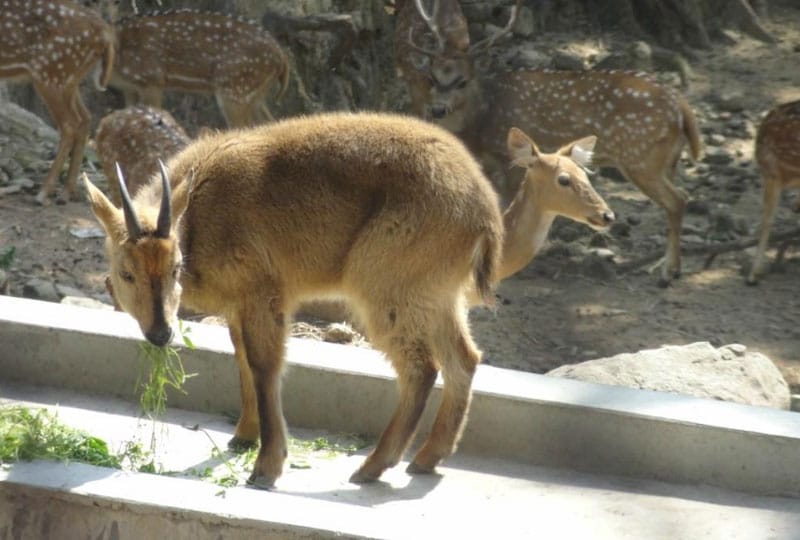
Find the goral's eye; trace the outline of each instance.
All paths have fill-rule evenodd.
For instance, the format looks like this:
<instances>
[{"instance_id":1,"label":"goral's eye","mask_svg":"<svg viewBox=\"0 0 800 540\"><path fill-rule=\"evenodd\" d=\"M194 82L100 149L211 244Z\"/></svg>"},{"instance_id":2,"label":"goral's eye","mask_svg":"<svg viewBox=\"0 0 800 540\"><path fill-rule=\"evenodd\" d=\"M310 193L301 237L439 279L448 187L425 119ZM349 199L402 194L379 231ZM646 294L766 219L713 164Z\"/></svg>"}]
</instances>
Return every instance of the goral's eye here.
<instances>
[{"instance_id":1,"label":"goral's eye","mask_svg":"<svg viewBox=\"0 0 800 540\"><path fill-rule=\"evenodd\" d=\"M561 173L557 178L558 184L564 187L568 187L571 183L571 179L569 175L565 173Z\"/></svg>"},{"instance_id":2,"label":"goral's eye","mask_svg":"<svg viewBox=\"0 0 800 540\"><path fill-rule=\"evenodd\" d=\"M180 265L177 265L173 268L172 273L172 278L175 280L177 280L180 274L180 269L181 269Z\"/></svg>"},{"instance_id":3,"label":"goral's eye","mask_svg":"<svg viewBox=\"0 0 800 540\"><path fill-rule=\"evenodd\" d=\"M456 88L458 89L462 89L466 87L469 81L466 79L460 77L456 84Z\"/></svg>"},{"instance_id":4,"label":"goral's eye","mask_svg":"<svg viewBox=\"0 0 800 540\"><path fill-rule=\"evenodd\" d=\"M123 270L122 269L119 273L119 274L122 280L126 282L131 283L135 280L133 274L127 271Z\"/></svg>"}]
</instances>

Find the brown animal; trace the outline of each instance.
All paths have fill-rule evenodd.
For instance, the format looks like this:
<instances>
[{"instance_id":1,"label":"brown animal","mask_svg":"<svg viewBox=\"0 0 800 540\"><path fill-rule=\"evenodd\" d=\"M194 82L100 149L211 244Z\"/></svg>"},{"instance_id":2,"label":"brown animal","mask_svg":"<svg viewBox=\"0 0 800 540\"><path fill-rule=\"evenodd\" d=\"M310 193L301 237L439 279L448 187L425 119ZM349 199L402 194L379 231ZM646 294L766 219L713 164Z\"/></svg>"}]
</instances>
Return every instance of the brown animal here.
<instances>
[{"instance_id":1,"label":"brown animal","mask_svg":"<svg viewBox=\"0 0 800 540\"><path fill-rule=\"evenodd\" d=\"M141 102L152 107L161 108L164 89L214 95L222 113L229 127L243 127L274 119L264 101L274 82L279 80L280 88L276 97L280 98L286 90L289 74L288 61L286 55L271 35L255 24L222 14L180 10L129 17L119 21L116 26L118 57L109 85L124 91L126 106Z\"/></svg>"},{"instance_id":2,"label":"brown animal","mask_svg":"<svg viewBox=\"0 0 800 540\"><path fill-rule=\"evenodd\" d=\"M443 399L429 438L407 469L413 473L427 473L454 450L467 415L472 377L480 358L466 324L465 290L473 286L485 302L492 302L503 232L496 194L473 157L452 134L421 121L393 115L334 113L287 120L248 130L224 132L194 142L169 161L170 183L165 170L130 201L120 181L124 209L118 209L85 178L93 211L105 229L115 298L138 322L146 338L158 346L170 342L178 304L200 312L225 316L241 374L242 412L231 444L253 443L260 434L261 448L249 482L269 489L280 474L287 453L285 424L281 410L280 383L289 318L301 300L334 294L346 296L364 324L370 341L387 355L398 374L400 400L395 413L374 451L350 479L355 482L371 482L400 460L414 432L439 369L444 373Z\"/></svg>"},{"instance_id":3,"label":"brown animal","mask_svg":"<svg viewBox=\"0 0 800 540\"><path fill-rule=\"evenodd\" d=\"M517 19L522 1L518 0L504 29L471 46L467 22L458 0L433 0L430 11L426 10L423 0L399 0L396 4L396 15L394 39L395 63L399 77L405 80L410 95L412 113L430 120L431 93L434 88L462 88L474 75L473 63L476 57L484 52L498 39L511 31Z\"/></svg>"},{"instance_id":4,"label":"brown animal","mask_svg":"<svg viewBox=\"0 0 800 540\"><path fill-rule=\"evenodd\" d=\"M482 79L472 79L462 88L434 87L430 110L435 121L459 135L471 150L489 166L502 160L504 149L500 141L511 126L520 126L545 150L556 148L568 141L591 133L598 137L593 162L601 166L614 166L666 211L668 222L668 243L659 283L664 286L680 273L680 231L687 195L673 184L677 166L684 144L688 141L692 157L697 160L703 151L694 114L684 98L641 74L613 71L585 71L520 70ZM502 184L499 188L504 193L514 192Z\"/></svg>"},{"instance_id":5,"label":"brown animal","mask_svg":"<svg viewBox=\"0 0 800 540\"><path fill-rule=\"evenodd\" d=\"M544 243L551 225L557 216L563 216L597 229L607 228L614 220L614 214L591 184L584 169L591 161L597 139L593 136L582 138L564 145L552 154L543 153L528 136L517 128L511 128L507 138L507 146L514 165L525 169L524 177L515 196L503 215L505 234L498 278L503 279L514 274L529 264Z\"/></svg>"},{"instance_id":6,"label":"brown animal","mask_svg":"<svg viewBox=\"0 0 800 540\"><path fill-rule=\"evenodd\" d=\"M46 204L56 191L56 184L65 163L70 161L65 183L69 199L75 200L79 197L76 184L86 142L89 134L91 117L80 96L79 85L98 61L102 60L102 71L97 85L102 88L107 84L115 56L113 31L94 11L65 0L3 0L0 4L0 79L32 83L36 91L44 102L60 135L59 145L51 167L36 197L37 203Z\"/></svg>"},{"instance_id":7,"label":"brown animal","mask_svg":"<svg viewBox=\"0 0 800 540\"><path fill-rule=\"evenodd\" d=\"M133 106L110 113L99 122L95 137L95 145L108 181L112 200L116 206L122 205L115 169L115 162L126 172L126 183L129 194L134 196L140 187L148 183L151 177L158 172L158 159L170 157L189 144L190 138L168 111L144 106Z\"/></svg>"},{"instance_id":8,"label":"brown animal","mask_svg":"<svg viewBox=\"0 0 800 540\"><path fill-rule=\"evenodd\" d=\"M770 110L759 126L755 143L755 157L761 171L763 182L763 197L761 222L759 230L759 241L756 254L747 278L747 284L756 284L758 279L765 269L765 254L774 217L780 194L784 188L800 187L800 100L778 105ZM795 210L800 210L800 202Z\"/></svg>"},{"instance_id":9,"label":"brown animal","mask_svg":"<svg viewBox=\"0 0 800 540\"><path fill-rule=\"evenodd\" d=\"M557 216L563 216L597 229L604 229L614 222L615 216L601 196L595 191L585 171L591 161L596 137L586 137L565 145L552 154L543 153L530 138L517 128L510 128L507 139L508 152L513 165L524 169L524 176L512 201L503 215L504 231L502 255L497 274L498 280L505 279L527 266L543 246L552 223ZM348 321L360 327L360 323L354 319L344 302L318 301L300 307L299 315L330 321ZM467 298L471 305L482 303L478 295L471 290Z\"/></svg>"},{"instance_id":10,"label":"brown animal","mask_svg":"<svg viewBox=\"0 0 800 540\"><path fill-rule=\"evenodd\" d=\"M429 15L422 5L422 0L399 0L396 4L396 15L394 39L395 63L398 75L406 82L411 100L412 112L418 116L424 117L429 94L433 84L431 78L447 79L452 77L463 69L462 64L466 62L470 43L466 19L457 0L443 0L434 2L433 10ZM437 54L421 54L413 44L418 43L431 50L435 50Z\"/></svg>"}]
</instances>

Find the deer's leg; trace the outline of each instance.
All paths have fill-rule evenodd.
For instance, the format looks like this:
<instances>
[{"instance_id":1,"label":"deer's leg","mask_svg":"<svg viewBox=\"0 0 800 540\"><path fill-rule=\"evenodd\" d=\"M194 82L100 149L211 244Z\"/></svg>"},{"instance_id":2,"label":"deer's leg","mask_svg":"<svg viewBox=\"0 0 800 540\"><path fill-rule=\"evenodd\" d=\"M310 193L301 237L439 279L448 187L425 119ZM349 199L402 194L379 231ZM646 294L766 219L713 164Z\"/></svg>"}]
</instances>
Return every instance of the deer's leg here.
<instances>
[{"instance_id":1,"label":"deer's leg","mask_svg":"<svg viewBox=\"0 0 800 540\"><path fill-rule=\"evenodd\" d=\"M442 326L436 334L437 357L441 359L442 371L444 380L443 397L429 437L417 454L406 470L411 473L432 473L439 462L454 452L464 427L471 398L471 386L473 377L481 356L468 331L465 313L458 311L451 317L442 320Z\"/></svg>"},{"instance_id":2,"label":"deer's leg","mask_svg":"<svg viewBox=\"0 0 800 540\"><path fill-rule=\"evenodd\" d=\"M404 331L409 328L402 320L402 315L397 313L393 315L379 314L384 317L394 319L397 331L385 336L375 336L373 323L370 338L390 359L398 375L399 401L391 420L385 429L376 447L357 471L350 477L350 481L357 483L371 482L377 480L384 470L397 464L411 441L436 379L437 370L433 362L433 353L430 343L423 337L410 331Z\"/></svg>"},{"instance_id":3,"label":"deer's leg","mask_svg":"<svg viewBox=\"0 0 800 540\"><path fill-rule=\"evenodd\" d=\"M55 158L39 192L35 198L38 203L44 205L48 203L49 198L55 191L58 178L69 155L74 145L74 131L76 122L71 117L70 97L66 91L62 89L53 88L34 82L35 88L47 107L60 135L59 142Z\"/></svg>"},{"instance_id":4,"label":"deer's leg","mask_svg":"<svg viewBox=\"0 0 800 540\"><path fill-rule=\"evenodd\" d=\"M771 229L781 189L779 178L773 174L763 172L763 179L762 212L759 230L759 240L756 253L752 263L751 268L746 281L747 284L753 285L757 284L759 276L763 273L765 264L765 255L768 244Z\"/></svg>"},{"instance_id":5,"label":"deer's leg","mask_svg":"<svg viewBox=\"0 0 800 540\"><path fill-rule=\"evenodd\" d=\"M236 317L241 323L241 336L245 351L247 362L251 370L258 414L260 440L261 446L253 471L248 480L249 484L265 489L272 488L276 479L281 475L287 452L287 432L283 415L280 391L281 387L281 376L285 353L285 342L287 335L287 320L282 303L278 297L267 298L252 298Z\"/></svg>"},{"instance_id":6,"label":"deer's leg","mask_svg":"<svg viewBox=\"0 0 800 540\"><path fill-rule=\"evenodd\" d=\"M71 109L76 123L74 129L73 142L69 159L69 165L65 185L67 195L63 200L69 200L76 201L80 200L77 187L77 179L80 168L82 165L86 143L89 135L91 120L91 115L83 102L80 93L76 90L71 101Z\"/></svg>"},{"instance_id":7,"label":"deer's leg","mask_svg":"<svg viewBox=\"0 0 800 540\"><path fill-rule=\"evenodd\" d=\"M156 86L150 86L139 89L139 98L142 103L153 108L162 109L163 99L163 89Z\"/></svg>"},{"instance_id":8,"label":"deer's leg","mask_svg":"<svg viewBox=\"0 0 800 540\"><path fill-rule=\"evenodd\" d=\"M252 103L246 103L235 100L228 96L218 93L216 99L221 112L229 128L240 128L255 125L258 121L259 113Z\"/></svg>"},{"instance_id":9,"label":"deer's leg","mask_svg":"<svg viewBox=\"0 0 800 540\"><path fill-rule=\"evenodd\" d=\"M657 178L644 178L640 175L628 174L629 178L649 197L665 210L667 218L668 233L665 260L659 281L659 286L667 286L673 278L679 277L681 269L680 237L683 214L688 198L686 194L676 187L665 174Z\"/></svg>"},{"instance_id":10,"label":"deer's leg","mask_svg":"<svg viewBox=\"0 0 800 540\"><path fill-rule=\"evenodd\" d=\"M248 363L246 349L242 335L241 321L232 318L229 322L229 332L234 348L235 356L239 371L240 379L241 403L240 415L236 426L234 435L228 443L229 449L236 452L257 446L260 430L255 385L252 372Z\"/></svg>"}]
</instances>

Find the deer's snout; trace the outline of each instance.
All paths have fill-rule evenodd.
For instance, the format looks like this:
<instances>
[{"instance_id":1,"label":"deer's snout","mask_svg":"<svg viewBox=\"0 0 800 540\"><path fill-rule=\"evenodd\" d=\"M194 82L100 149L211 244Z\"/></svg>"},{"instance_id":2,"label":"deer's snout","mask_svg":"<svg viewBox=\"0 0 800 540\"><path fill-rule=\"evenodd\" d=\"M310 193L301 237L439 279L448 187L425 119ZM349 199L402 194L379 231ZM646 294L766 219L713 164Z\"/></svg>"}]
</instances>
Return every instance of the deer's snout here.
<instances>
[{"instance_id":1,"label":"deer's snout","mask_svg":"<svg viewBox=\"0 0 800 540\"><path fill-rule=\"evenodd\" d=\"M153 344L157 346L162 347L171 342L173 335L173 329L167 325L159 326L150 330L145 333L145 337Z\"/></svg>"},{"instance_id":2,"label":"deer's snout","mask_svg":"<svg viewBox=\"0 0 800 540\"><path fill-rule=\"evenodd\" d=\"M430 109L431 116L436 119L440 119L447 115L447 107L442 104L433 104Z\"/></svg>"},{"instance_id":3,"label":"deer's snout","mask_svg":"<svg viewBox=\"0 0 800 540\"><path fill-rule=\"evenodd\" d=\"M606 225L611 225L615 220L615 216L613 212L614 211L607 210L609 211L605 211L602 215L602 219Z\"/></svg>"}]
</instances>

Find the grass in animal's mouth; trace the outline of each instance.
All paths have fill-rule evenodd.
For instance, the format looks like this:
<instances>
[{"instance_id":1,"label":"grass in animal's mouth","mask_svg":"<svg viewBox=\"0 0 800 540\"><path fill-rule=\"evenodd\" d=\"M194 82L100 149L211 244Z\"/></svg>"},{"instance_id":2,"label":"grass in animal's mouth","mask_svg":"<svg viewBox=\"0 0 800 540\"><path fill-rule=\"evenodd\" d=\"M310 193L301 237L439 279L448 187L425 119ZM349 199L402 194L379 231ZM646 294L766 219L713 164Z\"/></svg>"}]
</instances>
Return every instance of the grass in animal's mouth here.
<instances>
[{"instance_id":1,"label":"grass in animal's mouth","mask_svg":"<svg viewBox=\"0 0 800 540\"><path fill-rule=\"evenodd\" d=\"M170 345L159 347L143 340L140 344L140 355L142 359L142 364L136 387L140 392L140 403L143 413L153 420L162 417L166 410L167 398L167 389L171 388L185 394L184 385L186 380L196 374L187 374L182 363L178 350ZM181 325L180 330L185 347L194 348L194 344L188 336L189 330Z\"/></svg>"}]
</instances>

